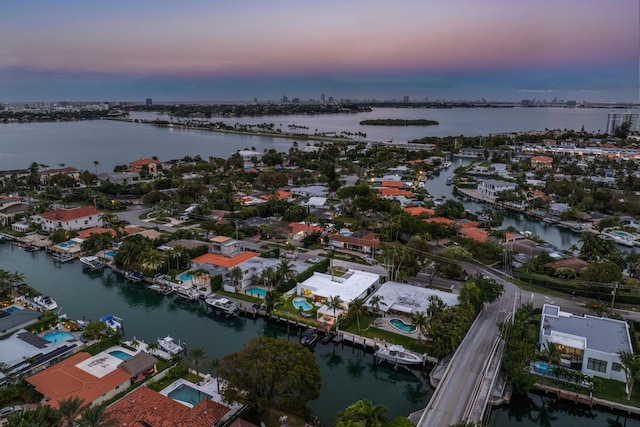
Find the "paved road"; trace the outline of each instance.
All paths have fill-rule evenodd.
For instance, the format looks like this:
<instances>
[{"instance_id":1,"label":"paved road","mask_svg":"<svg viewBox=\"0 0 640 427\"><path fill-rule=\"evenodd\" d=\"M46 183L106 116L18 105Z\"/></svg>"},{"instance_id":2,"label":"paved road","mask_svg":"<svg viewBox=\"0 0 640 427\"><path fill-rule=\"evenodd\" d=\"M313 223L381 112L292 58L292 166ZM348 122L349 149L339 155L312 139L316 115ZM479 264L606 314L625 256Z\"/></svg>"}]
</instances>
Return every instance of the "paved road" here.
<instances>
[{"instance_id":1,"label":"paved road","mask_svg":"<svg viewBox=\"0 0 640 427\"><path fill-rule=\"evenodd\" d=\"M156 225L159 230L172 233L178 231L173 227L161 224L157 224L139 219L139 216L145 213L151 212L154 209L142 206L135 205L123 212L118 212L117 215L119 220L123 220L127 222L133 226L137 226L149 228L156 228Z\"/></svg>"},{"instance_id":2,"label":"paved road","mask_svg":"<svg viewBox=\"0 0 640 427\"><path fill-rule=\"evenodd\" d=\"M505 291L501 298L492 304L486 306L475 322L454 354L444 375L432 398L418 423L418 427L433 427L448 426L462 421L468 405L471 401L478 382L484 372L484 365L490 353L493 344L498 334L497 324L505 320L513 308L513 303L517 288L488 270L485 274L505 286Z\"/></svg>"}]
</instances>

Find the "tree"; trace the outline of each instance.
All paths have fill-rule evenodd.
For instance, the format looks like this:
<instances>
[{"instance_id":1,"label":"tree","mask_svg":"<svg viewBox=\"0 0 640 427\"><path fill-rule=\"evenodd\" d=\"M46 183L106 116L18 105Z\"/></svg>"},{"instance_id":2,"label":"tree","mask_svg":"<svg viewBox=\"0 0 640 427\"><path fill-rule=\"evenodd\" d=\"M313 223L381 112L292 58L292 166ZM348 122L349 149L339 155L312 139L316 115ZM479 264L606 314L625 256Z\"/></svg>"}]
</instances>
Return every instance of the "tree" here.
<instances>
[{"instance_id":1,"label":"tree","mask_svg":"<svg viewBox=\"0 0 640 427\"><path fill-rule=\"evenodd\" d=\"M291 261L285 258L280 260L279 264L276 267L276 275L279 281L286 282L294 278L296 274L295 267Z\"/></svg>"},{"instance_id":2,"label":"tree","mask_svg":"<svg viewBox=\"0 0 640 427\"><path fill-rule=\"evenodd\" d=\"M634 384L636 380L640 378L640 357L632 351L620 350L618 354L620 358L620 362L624 371L626 379L628 392L627 393L627 400L630 400Z\"/></svg>"},{"instance_id":3,"label":"tree","mask_svg":"<svg viewBox=\"0 0 640 427\"><path fill-rule=\"evenodd\" d=\"M552 363L558 363L562 354L562 351L556 343L548 342L544 346L543 350L540 352L540 356L547 362L547 367L544 374L543 378L547 376L551 369Z\"/></svg>"},{"instance_id":4,"label":"tree","mask_svg":"<svg viewBox=\"0 0 640 427\"><path fill-rule=\"evenodd\" d=\"M350 302L348 307L349 309L349 313L355 315L356 317L358 328L359 333L362 333L359 317L363 314L365 310L364 309L363 300L359 298L356 298Z\"/></svg>"},{"instance_id":5,"label":"tree","mask_svg":"<svg viewBox=\"0 0 640 427\"><path fill-rule=\"evenodd\" d=\"M364 399L366 400L360 400L337 413L334 418L334 427L346 427L356 425L364 427L381 427L386 426L390 419L386 415L387 407L382 405L374 405L370 400Z\"/></svg>"},{"instance_id":6,"label":"tree","mask_svg":"<svg viewBox=\"0 0 640 427\"><path fill-rule=\"evenodd\" d=\"M379 312L381 303L384 299L385 298L381 295L375 295L370 298L369 303L373 310L375 316L377 316Z\"/></svg>"},{"instance_id":7,"label":"tree","mask_svg":"<svg viewBox=\"0 0 640 427\"><path fill-rule=\"evenodd\" d=\"M206 351L201 347L193 347L188 353L187 358L187 362L194 367L198 376L200 374L199 367L207 362L208 358L207 360Z\"/></svg>"},{"instance_id":8,"label":"tree","mask_svg":"<svg viewBox=\"0 0 640 427\"><path fill-rule=\"evenodd\" d=\"M268 291L265 296L265 300L266 308L267 312L268 312L272 311L275 307L277 305L282 302L282 294L278 291Z\"/></svg>"},{"instance_id":9,"label":"tree","mask_svg":"<svg viewBox=\"0 0 640 427\"><path fill-rule=\"evenodd\" d=\"M321 379L320 369L313 353L299 344L278 338L258 337L247 342L239 352L230 354L221 359L219 368L220 376L228 382L221 392L226 401L235 401L243 403L260 414L270 408L274 408L299 412L301 408L306 408L307 402L316 398L320 395Z\"/></svg>"},{"instance_id":10,"label":"tree","mask_svg":"<svg viewBox=\"0 0 640 427\"><path fill-rule=\"evenodd\" d=\"M230 270L229 274L229 278L234 282L234 286L237 288L239 283L243 278L243 272L241 268L237 266L235 266Z\"/></svg>"},{"instance_id":11,"label":"tree","mask_svg":"<svg viewBox=\"0 0 640 427\"><path fill-rule=\"evenodd\" d=\"M411 316L411 325L415 327L418 332L418 341L421 341L421 339L425 334L428 326L429 318L425 312L414 312Z\"/></svg>"},{"instance_id":12,"label":"tree","mask_svg":"<svg viewBox=\"0 0 640 427\"><path fill-rule=\"evenodd\" d=\"M84 408L83 407L84 400L77 397L72 397L65 399L61 400L59 403L58 411L63 421L67 427L73 426L75 424L75 420L80 416Z\"/></svg>"},{"instance_id":13,"label":"tree","mask_svg":"<svg viewBox=\"0 0 640 427\"><path fill-rule=\"evenodd\" d=\"M338 317L336 316L337 310L341 310L342 308L342 302L339 296L335 295L336 296L330 296L328 300L327 301L327 307L333 310L333 316L335 320L336 324L336 331L338 328Z\"/></svg>"},{"instance_id":14,"label":"tree","mask_svg":"<svg viewBox=\"0 0 640 427\"><path fill-rule=\"evenodd\" d=\"M117 419L114 418L109 414L105 412L107 407L104 403L99 405L91 405L84 408L82 415L79 421L79 427L111 427L119 424Z\"/></svg>"},{"instance_id":15,"label":"tree","mask_svg":"<svg viewBox=\"0 0 640 427\"><path fill-rule=\"evenodd\" d=\"M101 163L97 160L94 160L93 162L95 169L95 174L97 177L98 173L98 167L100 164Z\"/></svg>"}]
</instances>

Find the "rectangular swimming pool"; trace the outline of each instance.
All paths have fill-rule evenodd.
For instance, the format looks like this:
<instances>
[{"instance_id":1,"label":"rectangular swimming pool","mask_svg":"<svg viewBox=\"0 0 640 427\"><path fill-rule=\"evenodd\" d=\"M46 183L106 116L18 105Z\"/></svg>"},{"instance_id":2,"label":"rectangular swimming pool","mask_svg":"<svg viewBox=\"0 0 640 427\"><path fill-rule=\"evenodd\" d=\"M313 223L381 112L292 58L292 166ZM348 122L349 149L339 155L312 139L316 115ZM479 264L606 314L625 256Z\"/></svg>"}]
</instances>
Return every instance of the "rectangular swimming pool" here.
<instances>
[{"instance_id":1,"label":"rectangular swimming pool","mask_svg":"<svg viewBox=\"0 0 640 427\"><path fill-rule=\"evenodd\" d=\"M181 401L195 406L201 401L205 399L212 399L211 395L207 394L185 384L181 384L174 390L168 393L168 397L172 399Z\"/></svg>"}]
</instances>

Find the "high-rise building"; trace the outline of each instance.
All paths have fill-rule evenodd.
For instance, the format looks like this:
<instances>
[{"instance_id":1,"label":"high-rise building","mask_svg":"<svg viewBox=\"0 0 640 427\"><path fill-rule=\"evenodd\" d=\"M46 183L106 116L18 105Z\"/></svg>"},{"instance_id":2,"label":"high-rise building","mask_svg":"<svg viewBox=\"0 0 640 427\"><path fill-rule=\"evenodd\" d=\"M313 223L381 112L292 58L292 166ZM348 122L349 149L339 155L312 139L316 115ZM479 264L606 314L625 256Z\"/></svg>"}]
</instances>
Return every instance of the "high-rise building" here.
<instances>
[{"instance_id":1,"label":"high-rise building","mask_svg":"<svg viewBox=\"0 0 640 427\"><path fill-rule=\"evenodd\" d=\"M409 96L403 96L403 103L409 103Z\"/></svg>"},{"instance_id":2,"label":"high-rise building","mask_svg":"<svg viewBox=\"0 0 640 427\"><path fill-rule=\"evenodd\" d=\"M614 134L617 128L624 124L628 122L630 125L629 132L640 132L640 113L608 113L607 129L606 133L610 135Z\"/></svg>"},{"instance_id":3,"label":"high-rise building","mask_svg":"<svg viewBox=\"0 0 640 427\"><path fill-rule=\"evenodd\" d=\"M152 106L153 104L152 98L146 98L146 106Z\"/></svg>"},{"instance_id":4,"label":"high-rise building","mask_svg":"<svg viewBox=\"0 0 640 427\"><path fill-rule=\"evenodd\" d=\"M325 94L321 94L320 99L322 104L324 104L326 100L326 96Z\"/></svg>"},{"instance_id":5,"label":"high-rise building","mask_svg":"<svg viewBox=\"0 0 640 427\"><path fill-rule=\"evenodd\" d=\"M283 104L284 103L287 103L288 101L288 97L285 95L283 95L281 100Z\"/></svg>"}]
</instances>

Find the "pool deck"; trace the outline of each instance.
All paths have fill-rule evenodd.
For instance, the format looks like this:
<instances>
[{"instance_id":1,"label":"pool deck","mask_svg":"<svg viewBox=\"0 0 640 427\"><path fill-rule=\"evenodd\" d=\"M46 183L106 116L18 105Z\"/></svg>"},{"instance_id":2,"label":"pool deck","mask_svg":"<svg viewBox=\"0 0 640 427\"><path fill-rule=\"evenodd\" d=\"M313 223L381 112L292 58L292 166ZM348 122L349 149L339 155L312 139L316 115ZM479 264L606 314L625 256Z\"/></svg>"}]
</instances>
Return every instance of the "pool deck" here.
<instances>
[{"instance_id":1,"label":"pool deck","mask_svg":"<svg viewBox=\"0 0 640 427\"><path fill-rule=\"evenodd\" d=\"M208 375L198 374L205 379L197 384L192 383L182 378L175 381L160 391L160 394L168 397L169 394L181 385L186 385L190 387L212 396L212 400L230 408L232 413L237 412L243 405L238 403L228 404L218 392L218 387L217 380L215 377ZM188 407L193 407L193 405L179 400L174 400ZM191 370L192 373L196 374L196 371Z\"/></svg>"},{"instance_id":2,"label":"pool deck","mask_svg":"<svg viewBox=\"0 0 640 427\"><path fill-rule=\"evenodd\" d=\"M395 333L410 337L417 339L418 335L417 331L413 332L404 332L392 326L389 321L393 319L398 319L402 321L407 324L411 324L411 320L398 315L379 317L378 316L371 324L373 327Z\"/></svg>"}]
</instances>

